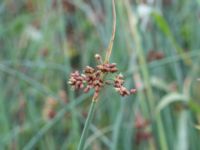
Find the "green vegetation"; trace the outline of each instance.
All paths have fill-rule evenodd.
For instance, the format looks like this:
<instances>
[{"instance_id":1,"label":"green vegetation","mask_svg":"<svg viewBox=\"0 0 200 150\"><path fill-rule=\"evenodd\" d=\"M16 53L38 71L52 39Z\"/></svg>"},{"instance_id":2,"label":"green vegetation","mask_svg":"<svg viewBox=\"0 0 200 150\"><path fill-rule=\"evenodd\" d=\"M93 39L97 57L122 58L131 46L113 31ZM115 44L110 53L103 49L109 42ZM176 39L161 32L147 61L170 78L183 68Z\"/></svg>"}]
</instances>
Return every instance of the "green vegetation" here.
<instances>
[{"instance_id":1,"label":"green vegetation","mask_svg":"<svg viewBox=\"0 0 200 150\"><path fill-rule=\"evenodd\" d=\"M67 83L71 72L75 70L81 70L88 65L93 67L97 65L94 56L98 52L104 59L107 47L111 38L113 25L112 6L112 0L10 0L1 0L0 5L0 149L4 150L48 150L76 150L78 146L92 99L94 91L85 94L80 91L73 91ZM185 0L178 1L168 0L154 0L154 3L143 3L139 0L116 0L116 32L110 63L117 63L118 68L126 79L125 84L129 89L136 87L137 93L123 98L109 86L104 87L95 106L92 122L88 128L89 132L85 142L85 149L98 150L192 150L200 149L200 73L200 31L199 27L200 21L200 0L191 1Z\"/></svg>"}]
</instances>

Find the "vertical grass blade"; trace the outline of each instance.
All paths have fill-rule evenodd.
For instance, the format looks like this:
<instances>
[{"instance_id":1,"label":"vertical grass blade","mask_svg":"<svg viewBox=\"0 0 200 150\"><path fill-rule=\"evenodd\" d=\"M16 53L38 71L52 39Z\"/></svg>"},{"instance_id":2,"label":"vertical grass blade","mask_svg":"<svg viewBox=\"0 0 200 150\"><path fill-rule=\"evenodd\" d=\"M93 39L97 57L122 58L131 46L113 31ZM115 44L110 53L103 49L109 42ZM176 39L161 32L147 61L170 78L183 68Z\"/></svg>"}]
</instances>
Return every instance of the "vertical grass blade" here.
<instances>
[{"instance_id":1,"label":"vertical grass blade","mask_svg":"<svg viewBox=\"0 0 200 150\"><path fill-rule=\"evenodd\" d=\"M83 150L84 148L85 143L87 136L89 127L94 113L96 102L97 101L93 100L92 101L88 115L86 120L82 134L80 140L78 147L78 150Z\"/></svg>"}]
</instances>

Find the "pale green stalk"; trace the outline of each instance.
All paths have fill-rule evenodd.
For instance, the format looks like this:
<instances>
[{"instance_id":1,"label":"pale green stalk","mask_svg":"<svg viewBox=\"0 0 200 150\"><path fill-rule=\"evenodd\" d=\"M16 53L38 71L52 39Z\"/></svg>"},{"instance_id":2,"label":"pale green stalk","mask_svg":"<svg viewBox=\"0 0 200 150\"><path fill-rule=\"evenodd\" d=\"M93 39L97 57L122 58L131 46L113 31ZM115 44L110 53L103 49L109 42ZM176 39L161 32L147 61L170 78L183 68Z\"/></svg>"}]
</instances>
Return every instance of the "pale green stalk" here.
<instances>
[{"instance_id":1,"label":"pale green stalk","mask_svg":"<svg viewBox=\"0 0 200 150\"><path fill-rule=\"evenodd\" d=\"M129 0L126 0L125 3L126 6L129 19L130 23L129 21L131 32L131 33L135 40L136 50L136 54L138 57L139 62L139 66L141 66L141 73L144 79L144 83L147 88L147 96L149 101L150 109L153 112L152 110L154 109L155 101L155 100L151 85L150 84L150 78L149 76L147 64L144 56L145 56L142 49L141 45L141 40L139 34L137 30L137 22L136 17L131 11L130 4ZM160 114L157 114L155 118L157 125L157 130L159 135L160 141L160 145L162 150L168 150L167 142L166 139L163 125ZM151 115L153 115L152 113Z\"/></svg>"},{"instance_id":2,"label":"pale green stalk","mask_svg":"<svg viewBox=\"0 0 200 150\"><path fill-rule=\"evenodd\" d=\"M105 62L106 63L108 63L112 52L113 44L115 36L116 28L116 15L115 4L115 0L112 0L112 4L113 10L112 9L113 19L113 27L112 34L108 47L106 51Z\"/></svg>"},{"instance_id":3,"label":"pale green stalk","mask_svg":"<svg viewBox=\"0 0 200 150\"><path fill-rule=\"evenodd\" d=\"M85 143L87 136L89 127L91 123L92 118L94 113L96 102L97 104L97 101L93 99L91 104L89 112L86 120L82 134L80 140L78 147L78 150L83 150L84 148Z\"/></svg>"},{"instance_id":4,"label":"pale green stalk","mask_svg":"<svg viewBox=\"0 0 200 150\"><path fill-rule=\"evenodd\" d=\"M87 136L89 127L91 123L92 117L94 113L94 109L97 102L97 100L93 98L92 103L90 107L89 113L87 118L86 121L81 137L78 148L78 150L83 150L84 148L85 143ZM112 52L113 44L115 36L116 28L116 15L115 4L115 0L112 0L112 5L113 21L113 27L112 34L108 47L106 51L106 55L105 58L104 63L108 63ZM104 78L104 74L102 74L101 76L102 80Z\"/></svg>"}]
</instances>

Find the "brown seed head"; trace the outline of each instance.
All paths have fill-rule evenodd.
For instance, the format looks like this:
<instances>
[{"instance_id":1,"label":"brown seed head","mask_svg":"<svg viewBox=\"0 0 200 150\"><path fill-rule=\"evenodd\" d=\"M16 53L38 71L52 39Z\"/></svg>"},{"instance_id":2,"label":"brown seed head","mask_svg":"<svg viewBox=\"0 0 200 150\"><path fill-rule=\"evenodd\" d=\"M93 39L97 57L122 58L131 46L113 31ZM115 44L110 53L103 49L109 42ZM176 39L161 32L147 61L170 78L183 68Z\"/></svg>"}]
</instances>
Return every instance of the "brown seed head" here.
<instances>
[{"instance_id":1,"label":"brown seed head","mask_svg":"<svg viewBox=\"0 0 200 150\"><path fill-rule=\"evenodd\" d=\"M95 59L101 63L103 62L101 56L99 54L95 54Z\"/></svg>"},{"instance_id":2,"label":"brown seed head","mask_svg":"<svg viewBox=\"0 0 200 150\"><path fill-rule=\"evenodd\" d=\"M95 69L89 66L86 66L85 71L84 69L84 73L86 73L87 75L87 73L91 74L95 72Z\"/></svg>"},{"instance_id":3,"label":"brown seed head","mask_svg":"<svg viewBox=\"0 0 200 150\"><path fill-rule=\"evenodd\" d=\"M123 75L121 74L117 75L115 78L113 83L109 81L107 81L103 78L104 74L113 73L117 72L118 70L116 66L116 63L102 63L101 56L98 54L96 54L95 57L97 60L101 61L101 64L97 66L95 67L97 68L93 68L89 66L88 66L84 69L84 73L80 75L81 74L77 71L71 74L68 84L69 83L73 88L78 89L83 89L84 92L88 92L90 89L94 89L95 91L94 95L94 99L97 99L100 91L105 84L109 85L113 85L117 92L122 96L126 96L132 94L133 94L137 91L134 89L129 90L123 86L124 82Z\"/></svg>"}]
</instances>

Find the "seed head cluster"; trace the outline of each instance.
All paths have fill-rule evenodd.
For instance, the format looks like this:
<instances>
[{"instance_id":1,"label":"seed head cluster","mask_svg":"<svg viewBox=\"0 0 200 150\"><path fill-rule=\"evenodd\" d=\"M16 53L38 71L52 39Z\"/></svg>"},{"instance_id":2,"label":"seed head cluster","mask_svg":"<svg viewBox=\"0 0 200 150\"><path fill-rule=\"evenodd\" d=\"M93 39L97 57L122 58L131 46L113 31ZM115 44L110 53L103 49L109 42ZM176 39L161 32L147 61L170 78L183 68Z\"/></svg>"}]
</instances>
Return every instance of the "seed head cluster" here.
<instances>
[{"instance_id":1,"label":"seed head cluster","mask_svg":"<svg viewBox=\"0 0 200 150\"><path fill-rule=\"evenodd\" d=\"M112 85L118 93L122 96L127 96L136 92L136 89L133 89L129 90L125 87L123 86L124 82L124 78L123 78L122 74L120 74L116 75L112 82L113 83L111 83L104 78L105 76L106 75L116 73L118 70L115 63L102 63L102 60L100 55L96 53L95 57L101 64L96 66L95 68L88 66L83 70L83 74L80 74L79 71L74 71L76 72L71 73L70 78L68 83L76 90L77 89L81 89L86 93L90 91L90 89L94 89L95 93L94 94L94 100L96 100L98 98L100 90L101 90L104 85Z\"/></svg>"},{"instance_id":2,"label":"seed head cluster","mask_svg":"<svg viewBox=\"0 0 200 150\"><path fill-rule=\"evenodd\" d=\"M134 94L136 91L136 89L131 89L130 91L125 87L123 86L124 82L123 76L124 75L120 74L116 76L114 80L114 86L117 92L122 96L127 96L131 94Z\"/></svg>"}]
</instances>

